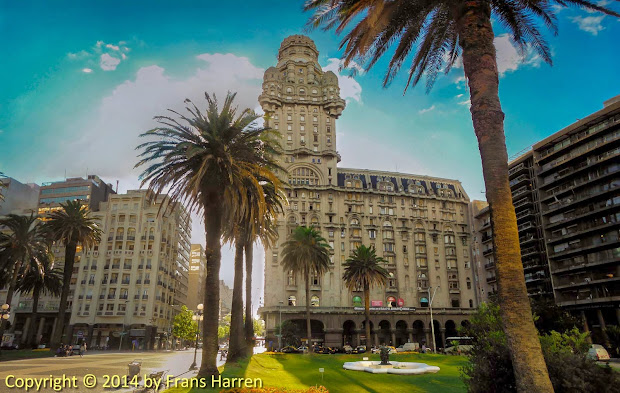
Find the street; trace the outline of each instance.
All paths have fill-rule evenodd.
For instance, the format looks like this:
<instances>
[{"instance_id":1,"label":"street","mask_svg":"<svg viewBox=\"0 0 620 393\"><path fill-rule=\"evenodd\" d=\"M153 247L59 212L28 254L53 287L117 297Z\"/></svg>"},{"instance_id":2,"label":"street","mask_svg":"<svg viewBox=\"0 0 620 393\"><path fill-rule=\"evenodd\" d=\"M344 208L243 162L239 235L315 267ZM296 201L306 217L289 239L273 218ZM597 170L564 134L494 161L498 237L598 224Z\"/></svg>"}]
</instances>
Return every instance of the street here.
<instances>
[{"instance_id":1,"label":"street","mask_svg":"<svg viewBox=\"0 0 620 393\"><path fill-rule=\"evenodd\" d=\"M192 349L182 351L142 352L123 352L97 351L89 352L82 358L76 355L70 357L33 359L9 361L0 363L0 392L23 392L27 390L20 385L20 378L24 378L23 383L46 383L48 387L43 387L38 391L47 393L56 391L51 387L50 376L59 377L65 376L69 378L76 377L73 382L68 382L61 391L85 393L95 393L113 390L119 392L130 392L136 388L132 386L113 389L111 388L125 383L123 377L128 374L128 364L137 358L142 361L141 375L159 371L167 370L167 374L182 378L190 378L196 375L197 371L188 371L193 359L194 353ZM91 376L87 377L89 383L95 386L91 388L84 385L85 376L90 374L96 376L96 384ZM201 352L199 348L197 356L197 363L199 368L201 361ZM218 356L218 366L222 365L225 361L220 361ZM37 391L36 386L28 390L33 392ZM103 386L107 382L112 387ZM6 378L11 375L15 377Z\"/></svg>"}]
</instances>

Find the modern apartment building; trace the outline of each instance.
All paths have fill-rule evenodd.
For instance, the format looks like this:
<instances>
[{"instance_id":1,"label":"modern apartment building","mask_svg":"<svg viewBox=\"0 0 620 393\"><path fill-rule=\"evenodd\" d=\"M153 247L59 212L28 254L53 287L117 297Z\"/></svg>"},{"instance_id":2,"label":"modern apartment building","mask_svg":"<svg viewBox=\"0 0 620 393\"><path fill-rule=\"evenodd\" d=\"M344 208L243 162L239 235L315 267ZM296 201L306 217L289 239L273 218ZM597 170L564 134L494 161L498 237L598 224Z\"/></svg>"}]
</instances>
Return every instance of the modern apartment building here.
<instances>
[{"instance_id":1,"label":"modern apartment building","mask_svg":"<svg viewBox=\"0 0 620 393\"><path fill-rule=\"evenodd\" d=\"M89 175L85 178L70 178L63 181L44 183L38 190L36 197L30 194L28 198L36 200L34 209L26 209L23 213L27 213L31 210L39 214L44 221L50 211L60 209L60 203L64 203L69 200L78 200L87 205L93 211L99 210L99 204L115 193L111 185L104 182L96 175ZM40 297L38 308L38 323L36 327L31 325L31 317L33 301L31 294L20 294L15 298L13 310L14 322L10 330L18 341L24 342L30 329L37 329L36 339L37 343L48 343L55 330L60 299L46 294ZM77 280L77 269L75 269L71 282L67 310L65 317L65 336L69 335L69 324L73 299ZM55 267L62 269L64 267L65 249L62 244L56 244L51 248L54 255ZM82 257L79 245L75 260L77 265Z\"/></svg>"},{"instance_id":2,"label":"modern apartment building","mask_svg":"<svg viewBox=\"0 0 620 393\"><path fill-rule=\"evenodd\" d=\"M546 250L543 232L542 217L540 213L539 192L538 181L532 151L522 155L509 163L509 178L518 226L521 255L528 295L535 298L545 297L552 298L553 294Z\"/></svg>"},{"instance_id":3,"label":"modern apartment building","mask_svg":"<svg viewBox=\"0 0 620 393\"><path fill-rule=\"evenodd\" d=\"M497 293L497 279L496 275L494 251L492 239L492 233L490 219L490 211L487 202L475 200L470 203L470 216L472 232L472 242L471 247L472 261L475 271L475 275L477 298L480 302L488 301L490 295Z\"/></svg>"},{"instance_id":4,"label":"modern apartment building","mask_svg":"<svg viewBox=\"0 0 620 393\"><path fill-rule=\"evenodd\" d=\"M37 211L39 195L39 186L33 183L24 184L15 179L10 177L0 178L0 183L4 183L4 187L0 187L0 193L3 197L3 200L0 200L0 216L11 214L25 214L36 213Z\"/></svg>"},{"instance_id":5,"label":"modern apartment building","mask_svg":"<svg viewBox=\"0 0 620 393\"><path fill-rule=\"evenodd\" d=\"M266 250L264 307L259 310L266 322L266 345L276 346L275 329L282 319L303 325L306 301L312 305L312 341L339 347L347 343L354 345L362 343L399 345L407 342L432 343L429 309L430 295L438 288L432 304L437 346L442 348L446 337L456 334L456 327L465 324L477 304L470 257L469 198L458 181L419 175L337 167L340 157L336 149L336 121L346 106L340 96L337 76L331 71L324 72L318 62L318 52L313 41L306 36L296 35L287 38L281 43L277 66L266 69L260 102L269 126L280 131L284 150L283 165L288 170L288 196L290 204L278 220L279 239L274 247ZM288 235L298 225L314 226L319 229L332 248L330 271L321 276L315 275L311 278L311 299L306 299L302 277L282 268L279 252ZM362 291L351 292L342 284L343 262L359 244L375 246L379 254L385 258L390 276L387 286L374 289L371 294L372 307L371 318L372 338L363 337Z\"/></svg>"},{"instance_id":6,"label":"modern apartment building","mask_svg":"<svg viewBox=\"0 0 620 393\"><path fill-rule=\"evenodd\" d=\"M69 178L63 181L45 183L40 187L39 206L39 214L44 215L51 210L59 209L60 203L64 203L69 200L79 200L88 205L91 211L95 211L99 210L99 204L108 200L109 196L115 193L111 184L107 184L95 175L88 175L87 178Z\"/></svg>"},{"instance_id":7,"label":"modern apartment building","mask_svg":"<svg viewBox=\"0 0 620 393\"><path fill-rule=\"evenodd\" d=\"M604 339L603 330L608 323L620 324L620 162L620 95L605 102L602 109L576 122L536 144L532 148L540 199L540 210L555 299L557 304L580 314L595 336Z\"/></svg>"},{"instance_id":8,"label":"modern apartment building","mask_svg":"<svg viewBox=\"0 0 620 393\"><path fill-rule=\"evenodd\" d=\"M99 211L94 213L104 233L101 243L90 250L84 250L75 266L76 286L74 291L69 336L73 342L83 337L91 347L128 348L135 346L145 349L160 348L164 346L170 330L170 323L178 309L187 299L188 260L189 255L191 219L187 211L179 204L167 209L161 206L166 197L160 195L155 202L149 202L149 195L146 190L138 190L119 195L111 195L108 201L101 203Z\"/></svg>"},{"instance_id":9,"label":"modern apartment building","mask_svg":"<svg viewBox=\"0 0 620 393\"><path fill-rule=\"evenodd\" d=\"M188 292L187 307L192 310L196 310L198 304L204 304L206 269L206 257L204 249L201 244L191 244L188 281Z\"/></svg>"}]
</instances>

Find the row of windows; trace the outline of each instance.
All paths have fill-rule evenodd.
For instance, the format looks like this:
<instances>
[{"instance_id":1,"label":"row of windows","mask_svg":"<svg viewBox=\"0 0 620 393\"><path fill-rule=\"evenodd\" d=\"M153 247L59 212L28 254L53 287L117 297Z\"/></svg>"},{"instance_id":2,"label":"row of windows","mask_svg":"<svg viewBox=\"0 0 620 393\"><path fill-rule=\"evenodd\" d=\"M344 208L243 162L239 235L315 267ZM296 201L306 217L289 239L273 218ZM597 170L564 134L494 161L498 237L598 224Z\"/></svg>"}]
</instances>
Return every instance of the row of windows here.
<instances>
[{"instance_id":1,"label":"row of windows","mask_svg":"<svg viewBox=\"0 0 620 393\"><path fill-rule=\"evenodd\" d=\"M78 192L85 193L89 193L90 191L90 186L74 186L70 187L42 189L41 192L42 195L56 194L65 193L74 193Z\"/></svg>"},{"instance_id":2,"label":"row of windows","mask_svg":"<svg viewBox=\"0 0 620 393\"><path fill-rule=\"evenodd\" d=\"M85 195L70 196L58 197L52 197L40 198L39 202L42 203L64 203L68 201L81 200L88 200L91 196L87 194Z\"/></svg>"}]
</instances>

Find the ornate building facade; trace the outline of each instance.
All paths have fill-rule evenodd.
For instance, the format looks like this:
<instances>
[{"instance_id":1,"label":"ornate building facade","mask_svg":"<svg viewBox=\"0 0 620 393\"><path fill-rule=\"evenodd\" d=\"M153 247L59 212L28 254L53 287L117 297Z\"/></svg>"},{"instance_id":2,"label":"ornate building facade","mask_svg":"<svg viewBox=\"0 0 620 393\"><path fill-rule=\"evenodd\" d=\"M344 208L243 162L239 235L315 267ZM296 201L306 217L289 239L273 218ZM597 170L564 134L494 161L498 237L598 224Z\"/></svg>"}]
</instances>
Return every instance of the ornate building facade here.
<instances>
[{"instance_id":1,"label":"ornate building facade","mask_svg":"<svg viewBox=\"0 0 620 393\"><path fill-rule=\"evenodd\" d=\"M345 108L345 102L340 96L337 76L331 71L324 72L318 62L318 52L313 41L306 36L296 35L287 38L281 43L277 66L266 69L260 102L269 126L279 131L284 152L282 165L287 169L289 187L288 194L289 204L278 220L279 239L274 247L266 250L264 307L259 310L266 322L266 344L276 346L276 326L286 319L301 324L304 319L306 301L312 305L312 342L339 347L345 344L384 344L399 345L407 342L432 343L429 301L436 289L432 304L437 347L444 347L445 338L456 334L457 327L466 323L477 304L470 253L471 235L468 210L469 199L459 181L419 175L337 167L341 158L336 148L336 122ZM306 299L302 277L282 269L279 251L296 225L316 226L331 246L331 268L326 274L311 278L311 299ZM342 283L343 263L359 244L372 245L387 261L386 268L390 274L387 286L373 289L371 295L371 338L364 337L363 292L350 292Z\"/></svg>"}]
</instances>

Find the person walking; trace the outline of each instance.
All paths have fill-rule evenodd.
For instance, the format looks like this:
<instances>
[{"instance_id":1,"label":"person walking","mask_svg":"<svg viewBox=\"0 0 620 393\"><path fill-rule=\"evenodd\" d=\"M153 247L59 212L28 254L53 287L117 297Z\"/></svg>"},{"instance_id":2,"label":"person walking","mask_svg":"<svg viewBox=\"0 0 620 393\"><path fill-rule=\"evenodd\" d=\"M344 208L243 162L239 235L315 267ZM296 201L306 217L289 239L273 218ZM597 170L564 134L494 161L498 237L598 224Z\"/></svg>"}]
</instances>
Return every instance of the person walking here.
<instances>
[{"instance_id":1,"label":"person walking","mask_svg":"<svg viewBox=\"0 0 620 393\"><path fill-rule=\"evenodd\" d=\"M87 349L87 346L85 341L83 341L80 347L80 348L79 352L81 357L83 357Z\"/></svg>"}]
</instances>

